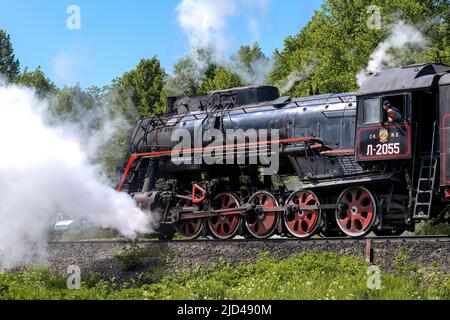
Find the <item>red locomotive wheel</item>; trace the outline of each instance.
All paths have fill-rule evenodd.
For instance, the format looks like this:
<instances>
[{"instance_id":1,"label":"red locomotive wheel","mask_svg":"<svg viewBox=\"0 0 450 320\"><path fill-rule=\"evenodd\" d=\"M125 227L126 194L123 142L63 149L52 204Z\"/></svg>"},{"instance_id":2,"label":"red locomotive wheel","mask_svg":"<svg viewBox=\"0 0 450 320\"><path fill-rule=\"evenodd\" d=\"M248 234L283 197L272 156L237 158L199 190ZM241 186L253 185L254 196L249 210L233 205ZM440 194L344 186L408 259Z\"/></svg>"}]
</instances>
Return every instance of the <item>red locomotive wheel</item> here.
<instances>
[{"instance_id":1,"label":"red locomotive wheel","mask_svg":"<svg viewBox=\"0 0 450 320\"><path fill-rule=\"evenodd\" d=\"M201 235L203 228L204 220L200 218L195 219L180 220L175 224L175 228L177 232L181 235L183 239L189 240L193 240L197 238ZM186 200L181 200L178 205L179 207L186 206L191 206L192 201Z\"/></svg>"},{"instance_id":2,"label":"red locomotive wheel","mask_svg":"<svg viewBox=\"0 0 450 320\"><path fill-rule=\"evenodd\" d=\"M289 233L296 238L308 238L315 234L320 223L321 217L321 209L305 210L301 210L301 206L307 206L320 205L318 198L312 191L299 191L292 194L287 201L287 205L298 206L298 211L286 211L284 215L284 223Z\"/></svg>"},{"instance_id":3,"label":"red locomotive wheel","mask_svg":"<svg viewBox=\"0 0 450 320\"><path fill-rule=\"evenodd\" d=\"M227 215L219 216L221 215L214 216L208 219L208 225L211 232L214 237L224 240L233 238L238 232L241 221L240 214L234 215ZM237 197L230 193L222 193L217 196L213 201L212 205L214 210L237 208L241 206Z\"/></svg>"},{"instance_id":4,"label":"red locomotive wheel","mask_svg":"<svg viewBox=\"0 0 450 320\"><path fill-rule=\"evenodd\" d=\"M259 208L272 208L279 207L275 197L267 191L261 191L256 193L252 196L248 202L249 204L258 206L253 212L248 213L245 219L245 224L249 233L254 237L260 239L264 239L270 237L275 231L277 227L278 223L278 212L274 211L262 212L258 211Z\"/></svg>"},{"instance_id":5,"label":"red locomotive wheel","mask_svg":"<svg viewBox=\"0 0 450 320\"><path fill-rule=\"evenodd\" d=\"M374 196L369 190L363 187L350 187L342 192L337 201L336 220L339 227L346 235L353 237L360 237L368 234L371 230L376 220L377 214L377 204Z\"/></svg>"}]
</instances>

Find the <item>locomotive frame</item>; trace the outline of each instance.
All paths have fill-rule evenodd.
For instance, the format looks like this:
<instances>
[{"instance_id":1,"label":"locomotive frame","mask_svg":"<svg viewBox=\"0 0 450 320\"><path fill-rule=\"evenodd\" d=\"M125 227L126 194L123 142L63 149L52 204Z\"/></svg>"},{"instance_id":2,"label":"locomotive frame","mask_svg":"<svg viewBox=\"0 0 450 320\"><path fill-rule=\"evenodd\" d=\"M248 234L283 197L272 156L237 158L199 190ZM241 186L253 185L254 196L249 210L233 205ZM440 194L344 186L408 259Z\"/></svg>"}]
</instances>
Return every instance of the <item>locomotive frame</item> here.
<instances>
[{"instance_id":1,"label":"locomotive frame","mask_svg":"<svg viewBox=\"0 0 450 320\"><path fill-rule=\"evenodd\" d=\"M301 98L279 97L276 87L262 86L228 89L197 97L169 98L167 112L157 117L138 121L133 135L132 154L118 187L118 191L126 191L132 195L141 208L154 216L156 233L160 238L169 239L177 232L185 239L191 240L201 236L211 236L218 239L230 239L238 235L261 239L277 234L290 237L307 238L316 235L362 237L373 231L378 235L397 235L406 230L412 231L418 221L448 222L448 209L450 200L450 66L428 63L390 69L371 75L357 93L330 94ZM217 130L236 129L277 130L279 138L253 142L235 141L211 147L197 146L180 151L172 148L180 141L172 141L171 137L177 129L185 129L194 139L198 128L205 130L212 128ZM202 152L207 148L232 150L231 157L243 156L247 159L257 152L279 150L279 172L272 176L262 176L260 170L266 163L227 165L225 159L220 163L209 165L194 163L172 164L171 155L187 151L194 160L196 153ZM399 109L403 117L399 122L389 123L382 108L383 100L388 100Z\"/></svg>"}]
</instances>

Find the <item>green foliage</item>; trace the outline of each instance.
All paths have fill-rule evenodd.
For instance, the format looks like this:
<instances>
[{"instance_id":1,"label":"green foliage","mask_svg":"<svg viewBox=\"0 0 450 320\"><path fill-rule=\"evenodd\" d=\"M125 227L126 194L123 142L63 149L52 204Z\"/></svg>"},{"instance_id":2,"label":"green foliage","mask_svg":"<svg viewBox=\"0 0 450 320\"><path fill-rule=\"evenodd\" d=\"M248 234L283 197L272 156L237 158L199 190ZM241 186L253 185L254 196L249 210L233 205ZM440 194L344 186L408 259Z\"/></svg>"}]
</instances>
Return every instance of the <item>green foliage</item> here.
<instances>
[{"instance_id":1,"label":"green foliage","mask_svg":"<svg viewBox=\"0 0 450 320\"><path fill-rule=\"evenodd\" d=\"M102 282L102 275L101 270L97 269L96 269L89 271L83 278L83 283L85 287L90 288L95 288L95 286Z\"/></svg>"},{"instance_id":2,"label":"green foliage","mask_svg":"<svg viewBox=\"0 0 450 320\"><path fill-rule=\"evenodd\" d=\"M415 232L416 235L445 235L450 236L450 225L446 223L445 223L434 225L430 223L421 223Z\"/></svg>"},{"instance_id":3,"label":"green foliage","mask_svg":"<svg viewBox=\"0 0 450 320\"><path fill-rule=\"evenodd\" d=\"M258 42L254 42L252 46L245 45L241 46L237 53L231 56L231 63L230 68L239 74L244 85L253 85L266 84L268 79L269 74L273 67L273 61L263 54Z\"/></svg>"},{"instance_id":4,"label":"green foliage","mask_svg":"<svg viewBox=\"0 0 450 320\"><path fill-rule=\"evenodd\" d=\"M367 264L360 258L329 253L315 254L306 253L280 261L266 254L261 257L256 263L235 265L223 259L210 267L198 266L193 269L175 273L156 269L148 273L140 274L137 279L123 286L118 286L110 281L101 280L98 271L83 278L81 290L68 290L64 288L64 279L54 275L43 269L33 269L18 273L6 273L0 275L0 299L201 299L339 299L450 299L450 275L439 273L429 269L425 271L414 268L405 269L407 265L401 264L391 274L382 274L381 290L371 290L367 288ZM148 253L136 249L131 255L134 259L143 259ZM404 255L398 259L404 261ZM129 258L130 253L123 255Z\"/></svg>"},{"instance_id":5,"label":"green foliage","mask_svg":"<svg viewBox=\"0 0 450 320\"><path fill-rule=\"evenodd\" d=\"M268 61L269 59L265 56L260 47L258 42L254 42L252 46L244 45L242 45L236 54L231 58L234 59L238 59L240 63L241 63L250 70L252 67L252 62L263 59L264 60Z\"/></svg>"},{"instance_id":6,"label":"green foliage","mask_svg":"<svg viewBox=\"0 0 450 320\"><path fill-rule=\"evenodd\" d=\"M108 92L107 100L113 119L120 119L124 120L116 126L117 129L107 143L103 144L100 149L100 160L104 171L110 180L116 183L120 180L121 169L126 163L130 151L129 147L132 133L136 121L141 118L153 116L164 111L166 103L167 91L164 87L164 81L165 73L157 57L147 59L141 59L137 67L114 80L112 85Z\"/></svg>"},{"instance_id":7,"label":"green foliage","mask_svg":"<svg viewBox=\"0 0 450 320\"><path fill-rule=\"evenodd\" d=\"M261 65L269 65L271 60L264 55L258 43L256 41L252 46L244 45L227 61L221 62L215 59L213 50L209 48L198 49L178 61L174 66L173 71L173 75L167 79L167 91L170 96L194 96L217 90L254 84Z\"/></svg>"},{"instance_id":8,"label":"green foliage","mask_svg":"<svg viewBox=\"0 0 450 320\"><path fill-rule=\"evenodd\" d=\"M56 297L51 293L66 289L66 280L52 273L48 269L37 267L29 269L25 272L16 272L0 274L0 299L9 299L15 296L30 299L38 299L44 295L48 294L50 299Z\"/></svg>"},{"instance_id":9,"label":"green foliage","mask_svg":"<svg viewBox=\"0 0 450 320\"><path fill-rule=\"evenodd\" d=\"M5 75L6 79L11 81L16 79L20 72L20 65L19 60L15 58L13 47L11 42L10 35L5 32L5 31L0 29L0 75Z\"/></svg>"},{"instance_id":10,"label":"green foliage","mask_svg":"<svg viewBox=\"0 0 450 320\"><path fill-rule=\"evenodd\" d=\"M56 92L54 101L52 101L50 108L50 112L58 121L71 122L83 125L85 130L96 130L100 128L104 121L110 119L108 112L114 110L106 110L111 103L111 98L109 94L109 87L102 87L102 88L94 86L83 90L78 82L72 87L65 86Z\"/></svg>"},{"instance_id":11,"label":"green foliage","mask_svg":"<svg viewBox=\"0 0 450 320\"><path fill-rule=\"evenodd\" d=\"M409 253L406 248L401 248L397 254L394 261L394 265L396 269L397 273L404 274L410 274L416 272L420 270L420 265L414 262L410 262L410 257Z\"/></svg>"},{"instance_id":12,"label":"green foliage","mask_svg":"<svg viewBox=\"0 0 450 320\"><path fill-rule=\"evenodd\" d=\"M111 182L115 185L119 182L125 166L129 158L130 152L130 144L133 128L131 124L123 125L117 129L107 142L100 147L99 152L100 161L102 169Z\"/></svg>"},{"instance_id":13,"label":"green foliage","mask_svg":"<svg viewBox=\"0 0 450 320\"><path fill-rule=\"evenodd\" d=\"M116 91L117 89L117 103L122 109L124 111L129 108L135 107L140 117L148 117L154 115L163 111L166 102L162 100L161 94L163 90L165 73L157 57L154 57L150 59L141 59L136 68L126 73L119 78L113 81L113 86Z\"/></svg>"},{"instance_id":14,"label":"green foliage","mask_svg":"<svg viewBox=\"0 0 450 320\"><path fill-rule=\"evenodd\" d=\"M211 71L213 67L212 48L206 48L204 49L199 49L180 59L173 67L173 76L168 77L166 86L169 96L192 96L199 95L200 93L199 89L203 80Z\"/></svg>"},{"instance_id":15,"label":"green foliage","mask_svg":"<svg viewBox=\"0 0 450 320\"><path fill-rule=\"evenodd\" d=\"M153 251L147 250L136 245L125 248L122 252L116 255L115 257L119 262L120 269L123 271L132 271L142 266L144 262L144 258L159 257L161 256L161 252L157 251Z\"/></svg>"},{"instance_id":16,"label":"green foliage","mask_svg":"<svg viewBox=\"0 0 450 320\"><path fill-rule=\"evenodd\" d=\"M39 66L35 71L29 71L27 67L16 79L16 83L35 89L39 97L44 97L50 94L53 94L57 92L57 88L55 84L48 78L47 78Z\"/></svg>"},{"instance_id":17,"label":"green foliage","mask_svg":"<svg viewBox=\"0 0 450 320\"><path fill-rule=\"evenodd\" d=\"M211 73L211 75L203 80L199 90L200 92L204 93L217 90L232 88L242 86L243 84L240 78L237 74L227 71L224 67L216 67Z\"/></svg>"},{"instance_id":18,"label":"green foliage","mask_svg":"<svg viewBox=\"0 0 450 320\"><path fill-rule=\"evenodd\" d=\"M392 23L402 20L422 27L424 34L431 39L430 49L422 54L409 50L399 57L399 61L406 64L436 60L437 51L443 56L449 56L449 48L450 30L448 26L448 1L420 0L401 0L397 1L379 0L326 0L310 21L297 35L288 37L284 40L284 49L275 51L277 66L270 77L271 82L283 88L284 93L296 96L304 96L309 94L313 91L328 92L335 92L352 91L357 89L355 76L368 63L370 55L381 41L389 35L389 27ZM367 10L370 5L375 5L381 8L382 24L381 30L369 29L367 22L371 12ZM292 86L285 83L290 81Z\"/></svg>"},{"instance_id":19,"label":"green foliage","mask_svg":"<svg viewBox=\"0 0 450 320\"><path fill-rule=\"evenodd\" d=\"M134 247L134 246L129 248L125 248L121 253L116 255L115 257L119 262L121 271L131 271L136 269L141 266L143 262L142 260L145 255L145 251L138 247Z\"/></svg>"}]
</instances>

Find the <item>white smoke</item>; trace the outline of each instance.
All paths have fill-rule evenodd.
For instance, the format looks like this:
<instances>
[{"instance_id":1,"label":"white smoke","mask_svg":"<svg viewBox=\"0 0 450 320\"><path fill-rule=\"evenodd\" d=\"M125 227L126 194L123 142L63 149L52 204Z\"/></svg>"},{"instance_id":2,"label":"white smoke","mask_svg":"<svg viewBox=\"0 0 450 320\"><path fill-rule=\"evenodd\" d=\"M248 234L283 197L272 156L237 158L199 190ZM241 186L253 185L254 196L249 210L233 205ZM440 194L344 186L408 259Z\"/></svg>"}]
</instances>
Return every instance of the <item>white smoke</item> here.
<instances>
[{"instance_id":1,"label":"white smoke","mask_svg":"<svg viewBox=\"0 0 450 320\"><path fill-rule=\"evenodd\" d=\"M68 135L69 129L61 127L50 127L45 124L44 115L48 107L47 102L37 99L32 90L0 83L0 147L2 151L0 162L0 270L29 262L36 247L44 249L47 239L47 233L54 224L57 213L62 213L76 220L86 220L100 227L111 227L130 237L150 231L151 218L138 209L132 199L126 194L117 192L101 182L98 168L90 163L82 145L78 143L74 133Z\"/></svg>"},{"instance_id":2,"label":"white smoke","mask_svg":"<svg viewBox=\"0 0 450 320\"><path fill-rule=\"evenodd\" d=\"M212 44L219 49L223 49L227 41L223 34L228 24L229 18L235 14L236 4L236 0L183 0L177 7L178 17L178 21L181 27L189 38L190 44L192 48L205 48Z\"/></svg>"},{"instance_id":3,"label":"white smoke","mask_svg":"<svg viewBox=\"0 0 450 320\"><path fill-rule=\"evenodd\" d=\"M245 84L259 85L267 83L267 80L270 74L273 70L275 66L274 61L268 58L263 57L250 61L249 66L245 65L240 61L233 56L229 61L222 62L222 64L226 69L239 75Z\"/></svg>"},{"instance_id":4,"label":"white smoke","mask_svg":"<svg viewBox=\"0 0 450 320\"><path fill-rule=\"evenodd\" d=\"M248 31L252 33L254 41L258 39L262 23L261 20L268 23L269 0L213 0L182 0L176 9L178 16L178 22L183 31L188 37L191 51L190 56L191 60L195 63L198 71L196 72L202 76L207 67L204 60L201 55L198 55L199 50L207 50L211 55L212 62L223 67L231 72L237 73L246 84L262 84L267 82L267 79L274 67L274 63L269 59L256 59L250 62L250 69L233 59L229 59L225 58L225 54L232 44L233 35L226 33L232 18L238 18L246 22Z\"/></svg>"},{"instance_id":5,"label":"white smoke","mask_svg":"<svg viewBox=\"0 0 450 320\"><path fill-rule=\"evenodd\" d=\"M304 69L300 70L296 70L292 72L285 78L278 83L277 82L277 87L278 87L281 93L285 93L292 89L297 82L306 80L310 77L314 70L315 65L314 63L305 67Z\"/></svg>"},{"instance_id":6,"label":"white smoke","mask_svg":"<svg viewBox=\"0 0 450 320\"><path fill-rule=\"evenodd\" d=\"M415 27L406 23L403 21L399 21L391 26L390 30L390 34L387 39L380 43L371 55L368 65L365 69L360 71L357 75L357 82L360 87L371 74L382 70L386 68L393 67L401 63L391 51L393 50L397 51L402 51L412 46L414 46L416 50L425 49L429 43L427 38Z\"/></svg>"}]
</instances>

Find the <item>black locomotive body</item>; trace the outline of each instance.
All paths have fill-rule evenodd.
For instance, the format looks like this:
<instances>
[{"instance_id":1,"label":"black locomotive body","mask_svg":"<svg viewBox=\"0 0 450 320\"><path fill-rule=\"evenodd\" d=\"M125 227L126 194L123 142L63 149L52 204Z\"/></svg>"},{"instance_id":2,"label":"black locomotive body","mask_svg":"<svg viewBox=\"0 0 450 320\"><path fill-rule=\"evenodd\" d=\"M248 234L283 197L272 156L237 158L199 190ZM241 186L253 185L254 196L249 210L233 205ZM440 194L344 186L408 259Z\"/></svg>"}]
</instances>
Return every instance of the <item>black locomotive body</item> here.
<instances>
[{"instance_id":1,"label":"black locomotive body","mask_svg":"<svg viewBox=\"0 0 450 320\"><path fill-rule=\"evenodd\" d=\"M193 239L204 235L226 240L240 234L245 237L266 238L276 234L305 239L319 233L328 236L344 234L353 237L363 236L372 231L379 235L395 235L414 228L417 222L423 220L436 221L445 220L450 198L450 73L450 67L432 63L395 68L374 74L362 85L358 93L328 94L295 99L279 96L278 90L271 86L246 87L213 92L200 97L168 98L167 114L138 121L133 134L132 155L118 188L129 192L143 209L154 215L159 236L169 238L177 231L184 239ZM389 101L401 115L401 119L389 122L382 101Z\"/></svg>"}]
</instances>

